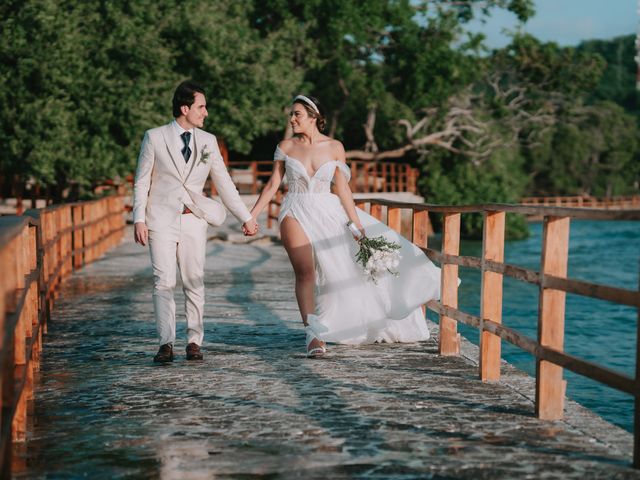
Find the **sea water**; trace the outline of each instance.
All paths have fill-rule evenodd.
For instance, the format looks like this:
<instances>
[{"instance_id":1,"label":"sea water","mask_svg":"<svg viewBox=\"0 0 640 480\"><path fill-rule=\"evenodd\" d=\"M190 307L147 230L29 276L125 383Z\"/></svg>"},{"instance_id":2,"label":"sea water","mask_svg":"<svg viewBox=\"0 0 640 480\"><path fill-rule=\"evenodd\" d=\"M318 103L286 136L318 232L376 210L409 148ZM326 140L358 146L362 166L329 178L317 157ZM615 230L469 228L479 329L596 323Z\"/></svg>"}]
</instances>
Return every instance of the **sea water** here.
<instances>
[{"instance_id":1,"label":"sea water","mask_svg":"<svg viewBox=\"0 0 640 480\"><path fill-rule=\"evenodd\" d=\"M565 325L565 352L632 377L635 371L638 314L635 308L567 293ZM568 277L606 285L635 290L639 289L640 253L640 221L594 221L572 220L570 230ZM567 396L587 407L611 422L631 431L633 423L633 397L565 369L564 377L567 381ZM537 335L539 287L504 276L503 298L503 324L535 340ZM531 236L525 240L505 242L505 262L537 271L540 271L543 223L530 223ZM460 268L459 309L478 316L480 309L480 273L477 269ZM504 340L501 352L505 360L530 374L535 376L535 358ZM482 242L462 240L460 254L481 257ZM459 332L476 345L479 337L477 329L459 323Z\"/></svg>"}]
</instances>

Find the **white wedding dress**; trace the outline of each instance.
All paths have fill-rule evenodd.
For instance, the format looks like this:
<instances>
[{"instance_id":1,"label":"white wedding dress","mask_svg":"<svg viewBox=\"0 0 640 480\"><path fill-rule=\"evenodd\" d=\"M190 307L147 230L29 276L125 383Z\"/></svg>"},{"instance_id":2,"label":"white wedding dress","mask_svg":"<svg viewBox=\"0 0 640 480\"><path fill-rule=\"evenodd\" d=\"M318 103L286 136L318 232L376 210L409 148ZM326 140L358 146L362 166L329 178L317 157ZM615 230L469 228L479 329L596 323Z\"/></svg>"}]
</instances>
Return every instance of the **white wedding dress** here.
<instances>
[{"instance_id":1,"label":"white wedding dress","mask_svg":"<svg viewBox=\"0 0 640 480\"><path fill-rule=\"evenodd\" d=\"M440 298L440 269L433 264L420 249L381 222L360 209L356 211L368 237L383 235L387 239L401 244L398 275L384 275L375 283L365 276L362 266L354 261L358 246L347 226L348 218L337 196L330 191L331 182L338 168L349 181L350 171L342 161L327 161L310 177L300 161L287 155L277 146L274 161L284 161L289 191L284 198L279 217L279 224L287 215L297 220L312 244L316 270L316 315L308 315L308 323L319 338L326 342L349 344L362 344L378 342L414 342L429 339L429 331L420 306L430 300Z\"/></svg>"}]
</instances>

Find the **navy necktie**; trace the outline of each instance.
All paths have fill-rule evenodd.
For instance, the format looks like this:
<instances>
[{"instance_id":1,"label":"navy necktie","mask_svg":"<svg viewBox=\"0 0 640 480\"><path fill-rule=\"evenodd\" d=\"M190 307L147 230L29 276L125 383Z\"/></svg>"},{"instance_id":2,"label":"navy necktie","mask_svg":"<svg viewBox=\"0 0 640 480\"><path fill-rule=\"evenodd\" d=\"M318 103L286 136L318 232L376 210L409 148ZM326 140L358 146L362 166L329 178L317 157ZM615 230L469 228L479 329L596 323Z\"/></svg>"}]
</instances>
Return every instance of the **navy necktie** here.
<instances>
[{"instance_id":1,"label":"navy necktie","mask_svg":"<svg viewBox=\"0 0 640 480\"><path fill-rule=\"evenodd\" d=\"M191 155L191 150L189 146L191 134L190 132L185 132L181 134L181 137L183 141L184 146L181 150L181 152L184 158L185 162L188 162Z\"/></svg>"}]
</instances>

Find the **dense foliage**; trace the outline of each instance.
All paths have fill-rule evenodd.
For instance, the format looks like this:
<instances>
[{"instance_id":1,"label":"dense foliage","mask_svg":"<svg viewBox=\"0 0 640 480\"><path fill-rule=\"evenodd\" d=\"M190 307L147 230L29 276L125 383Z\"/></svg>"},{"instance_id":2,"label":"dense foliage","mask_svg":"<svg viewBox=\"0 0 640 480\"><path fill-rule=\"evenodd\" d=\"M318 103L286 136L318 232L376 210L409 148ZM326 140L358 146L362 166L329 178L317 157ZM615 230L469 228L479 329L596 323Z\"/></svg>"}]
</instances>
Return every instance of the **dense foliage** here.
<instances>
[{"instance_id":1,"label":"dense foliage","mask_svg":"<svg viewBox=\"0 0 640 480\"><path fill-rule=\"evenodd\" d=\"M286 125L285 108L295 92L309 92L322 99L329 113L328 133L342 140L353 158L379 158L380 153L421 166L420 188L430 203L515 202L524 195L543 194L619 195L638 192L638 98L634 88L633 37L589 42L577 48L563 48L518 34L507 48L489 52L483 45L483 36L465 31L468 20L505 8L524 22L533 15L533 0L490 0L474 7L474 1L406 0L256 0L247 2L191 0L112 0L7 0L0 5L0 124L0 177L8 184L48 186L56 199L86 197L98 183L132 173L144 129L169 121L172 90L182 80L190 77L205 85L211 113L206 127L225 139L234 157L269 158ZM517 237L527 231L516 218L508 230ZM479 235L477 219L470 217L465 226L469 234ZM402 156L392 155L405 145Z\"/></svg>"},{"instance_id":2,"label":"dense foliage","mask_svg":"<svg viewBox=\"0 0 640 480\"><path fill-rule=\"evenodd\" d=\"M636 35L627 35L608 40L592 40L584 42L579 46L577 50L590 54L598 54L606 61L607 67L602 76L599 83L588 97L593 100L606 100L614 102L622 106L627 111L636 115L640 114L640 98L635 87L636 78L638 65L635 60L636 52Z\"/></svg>"}]
</instances>

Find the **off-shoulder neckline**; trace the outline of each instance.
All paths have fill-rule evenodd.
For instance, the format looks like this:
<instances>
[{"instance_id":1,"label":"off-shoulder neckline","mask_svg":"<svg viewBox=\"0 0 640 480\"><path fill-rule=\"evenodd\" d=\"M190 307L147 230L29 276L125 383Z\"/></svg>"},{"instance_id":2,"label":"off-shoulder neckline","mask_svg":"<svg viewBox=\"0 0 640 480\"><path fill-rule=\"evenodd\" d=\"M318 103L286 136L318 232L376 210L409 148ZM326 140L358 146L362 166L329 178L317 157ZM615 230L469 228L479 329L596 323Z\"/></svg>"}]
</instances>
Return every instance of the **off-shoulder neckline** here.
<instances>
[{"instance_id":1,"label":"off-shoulder neckline","mask_svg":"<svg viewBox=\"0 0 640 480\"><path fill-rule=\"evenodd\" d=\"M306 174L309 179L314 178L320 170L324 167L329 164L341 162L338 160L332 160L325 162L319 167L315 171L311 176L307 169L301 160L298 159L289 155L281 149L279 145L277 145L276 150L279 150L282 155L284 155L285 159L293 160L297 162L301 166L303 170Z\"/></svg>"}]
</instances>

